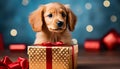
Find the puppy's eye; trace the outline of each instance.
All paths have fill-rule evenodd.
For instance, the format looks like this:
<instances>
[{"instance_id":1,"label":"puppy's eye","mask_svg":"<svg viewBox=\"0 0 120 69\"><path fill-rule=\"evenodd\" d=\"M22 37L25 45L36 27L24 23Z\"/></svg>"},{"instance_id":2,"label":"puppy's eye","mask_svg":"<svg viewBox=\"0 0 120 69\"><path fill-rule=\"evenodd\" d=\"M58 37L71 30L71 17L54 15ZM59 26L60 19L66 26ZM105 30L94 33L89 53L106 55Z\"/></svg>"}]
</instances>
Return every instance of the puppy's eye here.
<instances>
[{"instance_id":1,"label":"puppy's eye","mask_svg":"<svg viewBox=\"0 0 120 69\"><path fill-rule=\"evenodd\" d=\"M48 17L52 17L52 14L49 14Z\"/></svg>"},{"instance_id":2,"label":"puppy's eye","mask_svg":"<svg viewBox=\"0 0 120 69\"><path fill-rule=\"evenodd\" d=\"M63 11L62 13L62 17L65 17L66 15Z\"/></svg>"}]
</instances>

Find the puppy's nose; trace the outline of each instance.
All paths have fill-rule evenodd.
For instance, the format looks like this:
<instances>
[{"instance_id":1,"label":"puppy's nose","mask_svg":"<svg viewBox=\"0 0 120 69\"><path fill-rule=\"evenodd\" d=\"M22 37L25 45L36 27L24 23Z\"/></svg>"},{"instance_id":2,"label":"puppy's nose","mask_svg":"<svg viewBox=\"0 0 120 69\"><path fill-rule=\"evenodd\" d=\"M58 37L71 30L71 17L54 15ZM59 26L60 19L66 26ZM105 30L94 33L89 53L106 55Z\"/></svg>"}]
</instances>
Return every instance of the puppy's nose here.
<instances>
[{"instance_id":1,"label":"puppy's nose","mask_svg":"<svg viewBox=\"0 0 120 69\"><path fill-rule=\"evenodd\" d=\"M58 27L62 27L63 26L63 22L62 21L58 21L57 23Z\"/></svg>"}]
</instances>

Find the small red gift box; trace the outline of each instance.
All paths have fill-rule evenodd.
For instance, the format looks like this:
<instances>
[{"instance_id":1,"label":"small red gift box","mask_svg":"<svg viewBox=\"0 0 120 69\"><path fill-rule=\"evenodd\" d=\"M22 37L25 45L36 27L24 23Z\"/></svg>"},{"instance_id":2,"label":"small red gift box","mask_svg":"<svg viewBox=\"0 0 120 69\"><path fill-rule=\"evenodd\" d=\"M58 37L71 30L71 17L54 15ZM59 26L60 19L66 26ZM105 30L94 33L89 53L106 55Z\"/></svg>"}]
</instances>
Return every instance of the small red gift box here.
<instances>
[{"instance_id":1,"label":"small red gift box","mask_svg":"<svg viewBox=\"0 0 120 69\"><path fill-rule=\"evenodd\" d=\"M118 42L118 39L119 35L113 28L111 31L106 34L103 38L103 43L105 43L106 47L110 50L112 50Z\"/></svg>"},{"instance_id":2,"label":"small red gift box","mask_svg":"<svg viewBox=\"0 0 120 69\"><path fill-rule=\"evenodd\" d=\"M53 46L55 45L51 46L50 44L47 46L41 46L43 45L39 46L28 46L29 63L29 69L76 69L77 62L78 46L79 45L69 46L66 45L62 46L63 45L59 46Z\"/></svg>"}]
</instances>

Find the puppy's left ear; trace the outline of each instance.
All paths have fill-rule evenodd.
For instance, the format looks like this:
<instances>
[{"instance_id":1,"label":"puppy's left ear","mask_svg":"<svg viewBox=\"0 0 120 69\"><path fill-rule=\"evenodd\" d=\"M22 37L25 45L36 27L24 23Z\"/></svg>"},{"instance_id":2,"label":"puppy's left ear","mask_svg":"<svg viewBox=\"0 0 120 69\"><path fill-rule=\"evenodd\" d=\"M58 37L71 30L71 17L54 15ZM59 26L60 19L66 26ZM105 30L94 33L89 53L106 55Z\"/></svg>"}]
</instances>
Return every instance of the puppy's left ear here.
<instances>
[{"instance_id":1,"label":"puppy's left ear","mask_svg":"<svg viewBox=\"0 0 120 69\"><path fill-rule=\"evenodd\" d=\"M68 26L70 31L73 31L75 27L77 19L77 18L74 13L70 10L69 5L64 5L66 9L67 13L67 20Z\"/></svg>"}]
</instances>

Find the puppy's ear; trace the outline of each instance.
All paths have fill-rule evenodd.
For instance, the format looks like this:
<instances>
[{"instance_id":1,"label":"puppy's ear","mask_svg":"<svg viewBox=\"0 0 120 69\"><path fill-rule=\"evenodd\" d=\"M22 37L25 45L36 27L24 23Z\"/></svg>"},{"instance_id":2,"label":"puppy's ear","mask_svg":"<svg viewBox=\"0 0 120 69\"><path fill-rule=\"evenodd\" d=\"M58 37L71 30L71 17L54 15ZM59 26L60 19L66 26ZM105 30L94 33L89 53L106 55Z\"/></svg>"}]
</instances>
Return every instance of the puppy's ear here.
<instances>
[{"instance_id":1,"label":"puppy's ear","mask_svg":"<svg viewBox=\"0 0 120 69\"><path fill-rule=\"evenodd\" d=\"M39 8L30 14L29 19L29 23L31 24L32 28L35 32L39 32L43 29L42 28L44 17L43 17L45 6L40 6Z\"/></svg>"},{"instance_id":2,"label":"puppy's ear","mask_svg":"<svg viewBox=\"0 0 120 69\"><path fill-rule=\"evenodd\" d=\"M64 5L66 9L67 13L67 20L68 26L70 31L73 31L75 27L77 19L74 13L70 10L69 5Z\"/></svg>"}]
</instances>

